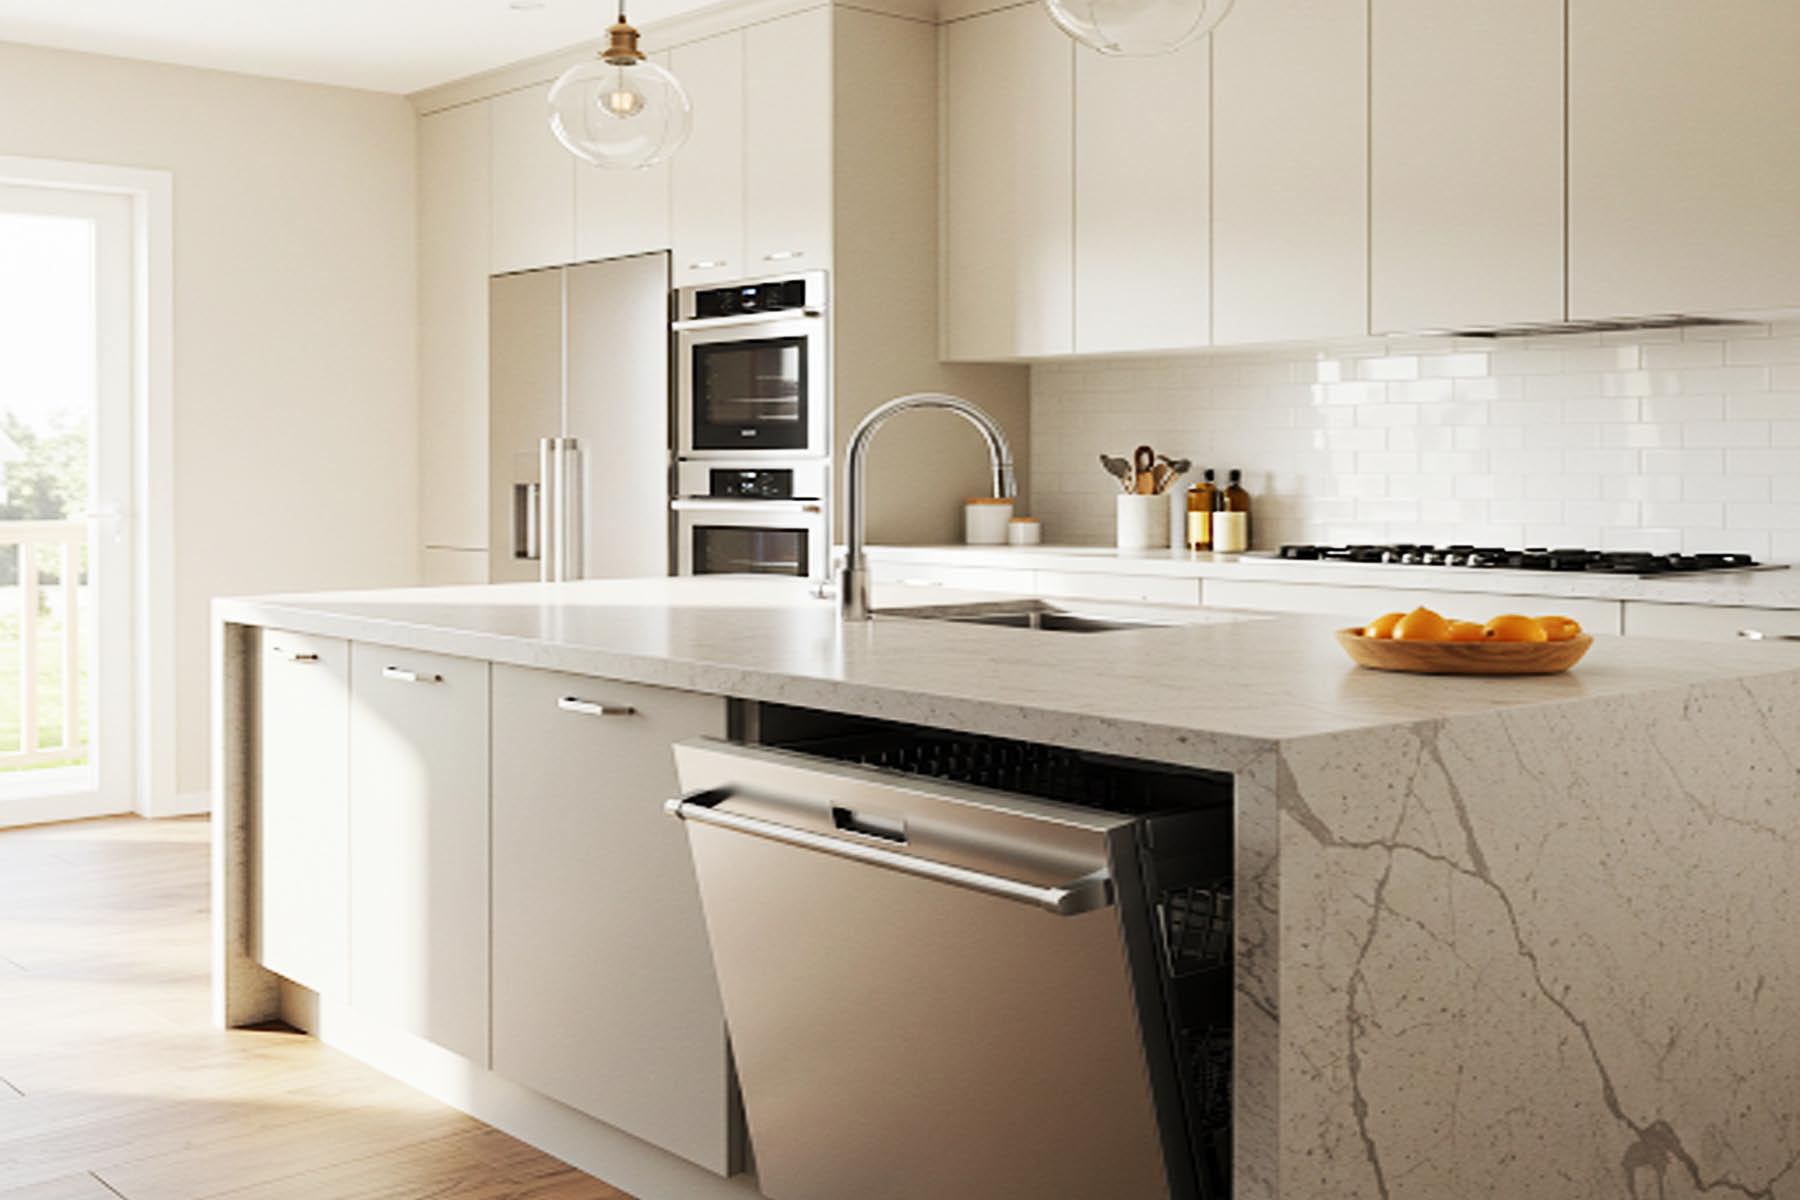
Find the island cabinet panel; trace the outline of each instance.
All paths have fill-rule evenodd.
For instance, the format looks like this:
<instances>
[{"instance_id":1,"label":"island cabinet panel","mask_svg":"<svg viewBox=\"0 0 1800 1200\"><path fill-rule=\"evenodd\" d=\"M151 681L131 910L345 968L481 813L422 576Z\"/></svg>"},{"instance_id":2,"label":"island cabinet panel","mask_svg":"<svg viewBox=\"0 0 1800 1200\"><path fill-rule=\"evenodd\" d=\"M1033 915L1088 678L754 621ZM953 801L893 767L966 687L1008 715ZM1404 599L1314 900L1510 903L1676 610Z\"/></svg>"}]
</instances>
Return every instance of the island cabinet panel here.
<instances>
[{"instance_id":1,"label":"island cabinet panel","mask_svg":"<svg viewBox=\"0 0 1800 1200\"><path fill-rule=\"evenodd\" d=\"M349 645L346 641L265 628L258 633L253 743L256 747L253 826L255 831L253 954L264 967L314 991L342 995L347 973L347 912Z\"/></svg>"},{"instance_id":2,"label":"island cabinet panel","mask_svg":"<svg viewBox=\"0 0 1800 1200\"><path fill-rule=\"evenodd\" d=\"M671 242L670 209L672 165L668 160L647 168L626 170L602 168L571 157L576 177L575 256L576 262L618 257L669 249ZM654 64L672 70L670 53L651 55Z\"/></svg>"},{"instance_id":3,"label":"island cabinet panel","mask_svg":"<svg viewBox=\"0 0 1800 1200\"><path fill-rule=\"evenodd\" d=\"M566 263L572 260L575 243L575 159L556 139L548 123L547 84L535 84L491 99L491 266L495 274Z\"/></svg>"},{"instance_id":4,"label":"island cabinet panel","mask_svg":"<svg viewBox=\"0 0 1800 1200\"><path fill-rule=\"evenodd\" d=\"M485 1066L488 1058L488 771L489 665L485 662L358 643L351 648L349 924L349 999L352 1007L396 1030L412 1033Z\"/></svg>"},{"instance_id":5,"label":"island cabinet panel","mask_svg":"<svg viewBox=\"0 0 1800 1200\"><path fill-rule=\"evenodd\" d=\"M1368 24L1365 0L1263 0L1237 6L1213 33L1213 340L1217 345L1367 335Z\"/></svg>"},{"instance_id":6,"label":"island cabinet panel","mask_svg":"<svg viewBox=\"0 0 1800 1200\"><path fill-rule=\"evenodd\" d=\"M1376 333L1556 321L1564 317L1564 0L1373 0L1370 11L1371 279L1373 328Z\"/></svg>"},{"instance_id":7,"label":"island cabinet panel","mask_svg":"<svg viewBox=\"0 0 1800 1200\"><path fill-rule=\"evenodd\" d=\"M828 268L832 257L833 159L833 8L826 6L749 27L745 34L745 230L747 275L768 275L794 270Z\"/></svg>"},{"instance_id":8,"label":"island cabinet panel","mask_svg":"<svg viewBox=\"0 0 1800 1200\"><path fill-rule=\"evenodd\" d=\"M729 1051L695 878L682 827L662 810L678 788L670 746L684 738L725 735L725 703L721 698L497 665L493 675L493 1068L498 1073L724 1176L734 1168Z\"/></svg>"},{"instance_id":9,"label":"island cabinet panel","mask_svg":"<svg viewBox=\"0 0 1800 1200\"><path fill-rule=\"evenodd\" d=\"M1152 57L1121 57L1079 52L1075 57L1074 296L1074 350L1084 354L1205 347L1210 338L1210 145L1209 122L1211 46L1203 39L1171 55Z\"/></svg>"},{"instance_id":10,"label":"island cabinet panel","mask_svg":"<svg viewBox=\"0 0 1800 1200\"><path fill-rule=\"evenodd\" d=\"M1569 167L1570 315L1577 318L1775 308L1800 306L1800 86L1794 72L1800 40L1800 4L1773 0L1581 0L1569 5Z\"/></svg>"},{"instance_id":11,"label":"island cabinet panel","mask_svg":"<svg viewBox=\"0 0 1800 1200\"><path fill-rule=\"evenodd\" d=\"M948 360L1001 360L1069 353L1074 348L1073 123L1074 43L1036 6L1025 4L945 25L941 58L945 112L942 167L943 351Z\"/></svg>"},{"instance_id":12,"label":"island cabinet panel","mask_svg":"<svg viewBox=\"0 0 1800 1200\"><path fill-rule=\"evenodd\" d=\"M682 45L671 53L671 69L687 90L693 106L693 124L689 139L672 160L672 228L674 281L676 286L733 280L754 273L745 265L745 157L744 32L737 31Z\"/></svg>"}]
</instances>

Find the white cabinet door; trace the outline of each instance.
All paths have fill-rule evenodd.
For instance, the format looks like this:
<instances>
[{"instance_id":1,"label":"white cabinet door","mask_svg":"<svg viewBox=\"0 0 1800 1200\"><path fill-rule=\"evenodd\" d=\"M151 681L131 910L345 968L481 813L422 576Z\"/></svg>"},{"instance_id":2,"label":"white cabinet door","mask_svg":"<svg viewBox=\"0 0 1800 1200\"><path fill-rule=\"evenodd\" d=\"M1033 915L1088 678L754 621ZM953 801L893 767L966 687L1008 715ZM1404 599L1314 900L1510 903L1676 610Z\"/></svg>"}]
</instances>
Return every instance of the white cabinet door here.
<instances>
[{"instance_id":1,"label":"white cabinet door","mask_svg":"<svg viewBox=\"0 0 1800 1200\"><path fill-rule=\"evenodd\" d=\"M1374 0L1371 9L1371 273L1373 329L1378 333L1562 320L1564 313L1564 0Z\"/></svg>"},{"instance_id":2,"label":"white cabinet door","mask_svg":"<svg viewBox=\"0 0 1800 1200\"><path fill-rule=\"evenodd\" d=\"M745 34L745 120L746 274L765 275L792 270L829 268L832 259L833 143L832 65L834 8L826 6L749 27Z\"/></svg>"},{"instance_id":3,"label":"white cabinet door","mask_svg":"<svg viewBox=\"0 0 1800 1200\"><path fill-rule=\"evenodd\" d=\"M1213 341L1218 345L1366 335L1368 331L1367 284L1367 20L1365 0L1261 0L1237 5L1213 33Z\"/></svg>"},{"instance_id":4,"label":"white cabinet door","mask_svg":"<svg viewBox=\"0 0 1800 1200\"><path fill-rule=\"evenodd\" d=\"M958 21L944 26L942 64L944 104L942 321L944 356L951 360L996 360L1069 353L1073 348L1073 119L1074 43L1034 5L1023 5Z\"/></svg>"},{"instance_id":5,"label":"white cabinet door","mask_svg":"<svg viewBox=\"0 0 1800 1200\"><path fill-rule=\"evenodd\" d=\"M725 735L725 704L721 698L497 665L493 675L493 1065L496 1072L722 1175L733 1168L730 1062L723 1014L685 834L662 806L678 789L670 746L681 739Z\"/></svg>"},{"instance_id":6,"label":"white cabinet door","mask_svg":"<svg viewBox=\"0 0 1800 1200\"><path fill-rule=\"evenodd\" d=\"M671 160L647 168L628 170L602 168L571 157L576 176L575 259L581 261L619 257L666 249L670 247ZM655 64L671 70L669 53L650 56Z\"/></svg>"},{"instance_id":7,"label":"white cabinet door","mask_svg":"<svg viewBox=\"0 0 1800 1200\"><path fill-rule=\"evenodd\" d=\"M486 1066L488 1051L488 818L489 665L484 662L357 643L351 648L349 920L349 994L351 1006L397 1030L412 1033Z\"/></svg>"},{"instance_id":8,"label":"white cabinet door","mask_svg":"<svg viewBox=\"0 0 1800 1200\"><path fill-rule=\"evenodd\" d=\"M1630 636L1709 640L1738 640L1742 631L1757 631L1775 637L1800 636L1800 610L1792 610L1630 601L1624 604L1624 633Z\"/></svg>"},{"instance_id":9,"label":"white cabinet door","mask_svg":"<svg viewBox=\"0 0 1800 1200\"><path fill-rule=\"evenodd\" d=\"M426 115L419 121L420 518L425 546L480 550L487 546L487 314L490 214L490 110L487 104L473 104Z\"/></svg>"},{"instance_id":10,"label":"white cabinet door","mask_svg":"<svg viewBox=\"0 0 1800 1200\"><path fill-rule=\"evenodd\" d=\"M347 957L346 873L347 869L349 646L345 641L271 629L259 630L256 723L250 739L256 748L255 795L255 918L252 928L254 956L263 966L314 991L343 997Z\"/></svg>"},{"instance_id":11,"label":"white cabinet door","mask_svg":"<svg viewBox=\"0 0 1800 1200\"><path fill-rule=\"evenodd\" d=\"M568 263L573 259L575 244L575 166L577 161L556 139L549 126L546 83L497 96L489 102L492 123L491 194L491 268L494 274Z\"/></svg>"},{"instance_id":12,"label":"white cabinet door","mask_svg":"<svg viewBox=\"0 0 1800 1200\"><path fill-rule=\"evenodd\" d=\"M1516 593L1433 591L1427 589L1279 583L1214 578L1203 580L1202 599L1205 606L1256 611L1329 615L1360 624L1390 611L1408 611L1423 604L1450 618L1485 621L1503 613L1568 616L1580 622L1588 633L1617 634L1621 632L1621 605L1618 601L1537 596Z\"/></svg>"},{"instance_id":13,"label":"white cabinet door","mask_svg":"<svg viewBox=\"0 0 1800 1200\"><path fill-rule=\"evenodd\" d=\"M1075 351L1089 353L1193 348L1208 345L1210 333L1210 43L1204 39L1172 55L1144 58L1113 57L1079 51L1075 57L1075 146L1074 303Z\"/></svg>"},{"instance_id":14,"label":"white cabinet door","mask_svg":"<svg viewBox=\"0 0 1800 1200\"><path fill-rule=\"evenodd\" d=\"M676 286L730 280L755 274L746 266L744 236L745 138L744 33L733 32L677 47L671 54L672 70L690 94L694 112L691 136L672 161L672 211L673 275Z\"/></svg>"},{"instance_id":15,"label":"white cabinet door","mask_svg":"<svg viewBox=\"0 0 1800 1200\"><path fill-rule=\"evenodd\" d=\"M1800 306L1800 80L1800 5L1788 0L1579 0L1569 5L1569 163L1570 315L1577 318Z\"/></svg>"}]
</instances>

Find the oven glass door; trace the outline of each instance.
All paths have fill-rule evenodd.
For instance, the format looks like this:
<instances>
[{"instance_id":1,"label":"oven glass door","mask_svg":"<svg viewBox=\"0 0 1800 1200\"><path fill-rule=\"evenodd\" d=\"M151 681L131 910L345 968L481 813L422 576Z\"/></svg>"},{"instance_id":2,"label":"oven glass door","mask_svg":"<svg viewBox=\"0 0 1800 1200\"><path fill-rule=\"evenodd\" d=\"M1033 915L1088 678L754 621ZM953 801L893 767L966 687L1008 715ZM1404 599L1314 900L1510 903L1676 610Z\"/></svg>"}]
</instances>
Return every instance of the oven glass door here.
<instances>
[{"instance_id":1,"label":"oven glass door","mask_svg":"<svg viewBox=\"0 0 1800 1200\"><path fill-rule=\"evenodd\" d=\"M694 344L692 348L692 434L694 449L731 450L748 448L794 450L807 450L811 398L806 336L786 336Z\"/></svg>"},{"instance_id":2,"label":"oven glass door","mask_svg":"<svg viewBox=\"0 0 1800 1200\"><path fill-rule=\"evenodd\" d=\"M812 532L805 528L753 527L696 523L689 528L693 574L770 574L806 577L810 574Z\"/></svg>"}]
</instances>

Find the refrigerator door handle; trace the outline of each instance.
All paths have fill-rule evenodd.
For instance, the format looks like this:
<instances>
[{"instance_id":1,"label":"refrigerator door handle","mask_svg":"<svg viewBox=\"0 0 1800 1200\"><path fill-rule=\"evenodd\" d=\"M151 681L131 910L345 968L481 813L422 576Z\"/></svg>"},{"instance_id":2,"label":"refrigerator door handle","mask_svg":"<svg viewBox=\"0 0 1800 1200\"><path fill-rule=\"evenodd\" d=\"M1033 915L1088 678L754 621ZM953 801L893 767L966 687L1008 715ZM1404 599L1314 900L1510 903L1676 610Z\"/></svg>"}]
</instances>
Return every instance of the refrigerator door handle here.
<instances>
[{"instance_id":1,"label":"refrigerator door handle","mask_svg":"<svg viewBox=\"0 0 1800 1200\"><path fill-rule=\"evenodd\" d=\"M553 484L557 443L560 438L544 437L539 439L539 483L535 491L538 509L539 566L541 582L551 582L557 579L557 549L560 543L559 529L554 499L556 490Z\"/></svg>"}]
</instances>

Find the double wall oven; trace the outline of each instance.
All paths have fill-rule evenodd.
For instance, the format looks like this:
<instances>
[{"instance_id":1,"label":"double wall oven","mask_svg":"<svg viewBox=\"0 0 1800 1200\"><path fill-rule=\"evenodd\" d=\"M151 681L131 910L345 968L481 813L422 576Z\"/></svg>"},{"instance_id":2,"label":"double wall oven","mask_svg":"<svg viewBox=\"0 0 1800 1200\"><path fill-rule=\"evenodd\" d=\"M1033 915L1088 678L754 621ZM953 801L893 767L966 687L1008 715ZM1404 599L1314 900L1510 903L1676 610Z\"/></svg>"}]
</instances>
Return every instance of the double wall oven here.
<instances>
[{"instance_id":1,"label":"double wall oven","mask_svg":"<svg viewBox=\"0 0 1800 1200\"><path fill-rule=\"evenodd\" d=\"M678 291L674 326L677 391L676 563L680 574L776 574L823 579L828 572L831 410L825 273L809 272L789 277Z\"/></svg>"}]
</instances>

